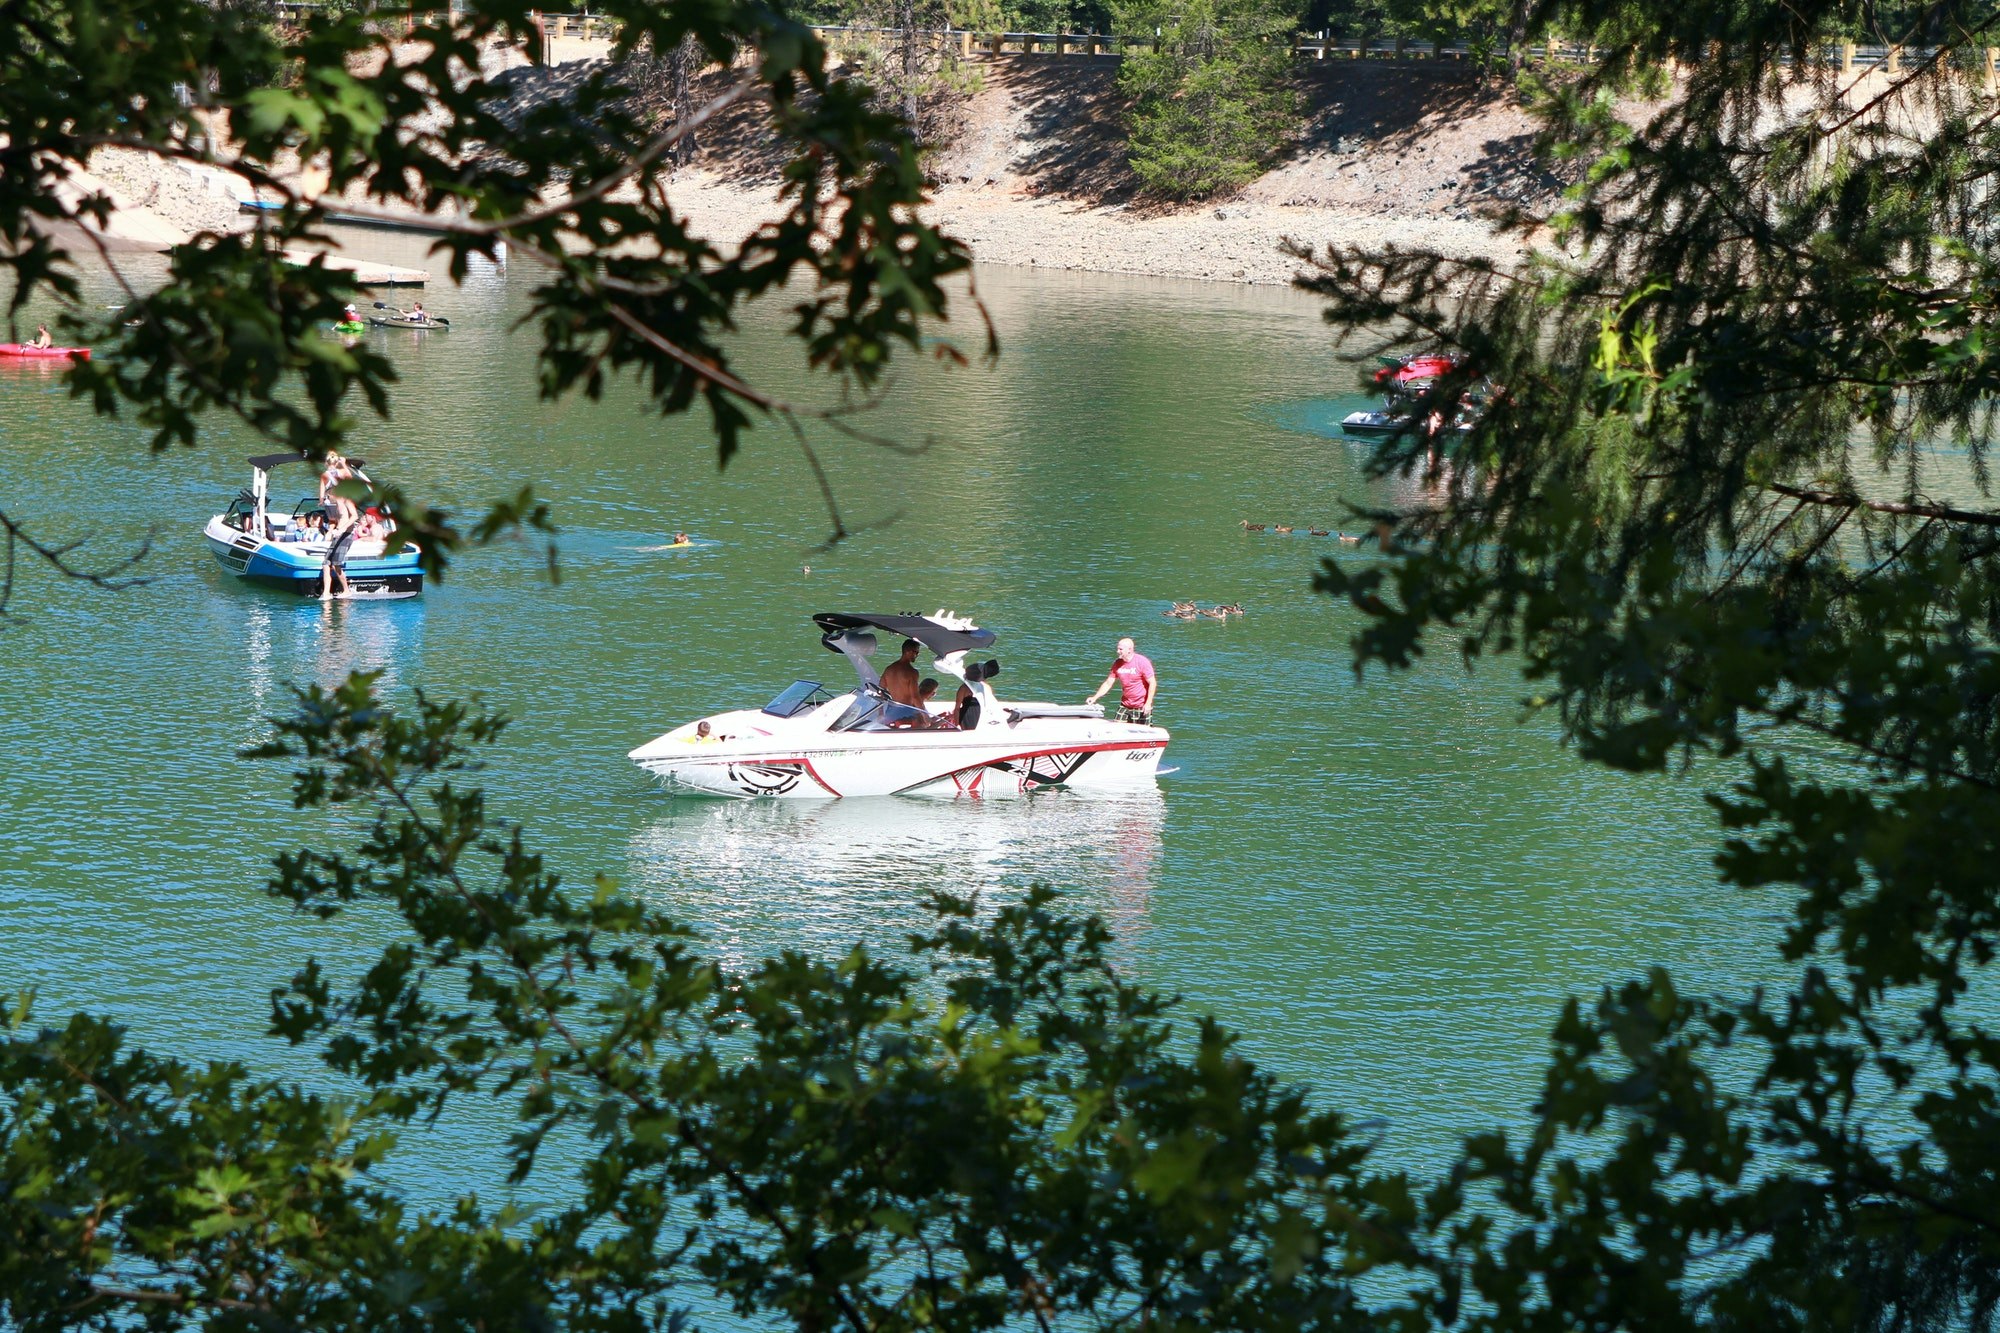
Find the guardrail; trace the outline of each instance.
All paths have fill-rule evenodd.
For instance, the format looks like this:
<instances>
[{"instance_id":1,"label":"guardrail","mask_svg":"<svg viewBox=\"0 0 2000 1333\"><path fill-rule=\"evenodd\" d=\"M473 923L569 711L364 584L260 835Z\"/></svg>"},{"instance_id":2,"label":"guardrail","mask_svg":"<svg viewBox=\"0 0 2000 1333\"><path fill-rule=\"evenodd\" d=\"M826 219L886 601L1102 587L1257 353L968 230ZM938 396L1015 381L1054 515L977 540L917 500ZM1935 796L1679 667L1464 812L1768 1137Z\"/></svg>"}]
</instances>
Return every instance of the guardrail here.
<instances>
[{"instance_id":1,"label":"guardrail","mask_svg":"<svg viewBox=\"0 0 2000 1333\"><path fill-rule=\"evenodd\" d=\"M1504 59L1508 53L1504 43L1431 42L1324 31L1296 33L1291 48L1296 55L1310 60L1362 60L1471 62L1481 58ZM953 29L943 34L964 56L1014 54L1117 58L1130 49L1152 50L1158 38L1095 33L988 32ZM1833 43L1822 48L1806 62L1848 73L1878 71L1892 75L1934 57L1937 47ZM613 20L585 13L538 13L535 17L546 37L610 40L617 30ZM1528 63L1588 63L1596 59L1596 47L1551 41L1527 44L1521 58ZM899 28L815 25L811 31L832 45L847 36L898 37ZM295 24L325 6L315 0L273 0L274 12ZM2000 47L1974 49L1987 77L2000 82ZM1796 62L1788 55L1780 63L1789 66Z\"/></svg>"}]
</instances>

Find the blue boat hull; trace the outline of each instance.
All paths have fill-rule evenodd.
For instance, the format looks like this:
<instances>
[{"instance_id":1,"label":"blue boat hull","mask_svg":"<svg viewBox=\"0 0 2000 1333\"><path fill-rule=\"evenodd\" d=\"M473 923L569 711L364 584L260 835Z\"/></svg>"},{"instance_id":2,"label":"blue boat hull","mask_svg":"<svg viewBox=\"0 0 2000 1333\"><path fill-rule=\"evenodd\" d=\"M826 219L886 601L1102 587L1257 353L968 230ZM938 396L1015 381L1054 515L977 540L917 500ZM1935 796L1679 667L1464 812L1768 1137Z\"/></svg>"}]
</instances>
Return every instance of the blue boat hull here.
<instances>
[{"instance_id":1,"label":"blue boat hull","mask_svg":"<svg viewBox=\"0 0 2000 1333\"><path fill-rule=\"evenodd\" d=\"M212 533L206 538L211 552L226 571L246 581L314 597L320 593L324 553L255 539L233 531L226 542ZM406 550L387 556L367 558L351 557L342 564L349 586L355 593L421 592L423 575L418 551Z\"/></svg>"}]
</instances>

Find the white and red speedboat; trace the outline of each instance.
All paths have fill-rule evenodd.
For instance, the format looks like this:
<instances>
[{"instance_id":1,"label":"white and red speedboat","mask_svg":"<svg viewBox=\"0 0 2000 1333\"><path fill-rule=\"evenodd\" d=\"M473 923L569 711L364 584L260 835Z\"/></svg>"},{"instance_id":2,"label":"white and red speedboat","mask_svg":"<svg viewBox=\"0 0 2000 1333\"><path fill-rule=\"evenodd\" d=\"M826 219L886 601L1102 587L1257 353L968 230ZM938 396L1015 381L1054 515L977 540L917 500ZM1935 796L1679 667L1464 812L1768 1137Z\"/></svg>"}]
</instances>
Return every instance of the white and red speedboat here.
<instances>
[{"instance_id":1,"label":"white and red speedboat","mask_svg":"<svg viewBox=\"0 0 2000 1333\"><path fill-rule=\"evenodd\" d=\"M821 613L815 616L823 646L846 657L859 675L859 686L838 694L816 680L797 680L762 708L723 712L687 723L629 752L630 759L674 789L717 796L811 798L898 794L1015 795L1055 786L1098 791L1152 787L1170 735L1159 727L1106 720L1100 706L1001 701L991 686L1000 664L970 660L970 654L990 648L994 635L942 610L934 615ZM921 709L890 700L871 661L879 632L915 640L933 653L935 670L964 684L970 696L961 704L945 699Z\"/></svg>"}]
</instances>

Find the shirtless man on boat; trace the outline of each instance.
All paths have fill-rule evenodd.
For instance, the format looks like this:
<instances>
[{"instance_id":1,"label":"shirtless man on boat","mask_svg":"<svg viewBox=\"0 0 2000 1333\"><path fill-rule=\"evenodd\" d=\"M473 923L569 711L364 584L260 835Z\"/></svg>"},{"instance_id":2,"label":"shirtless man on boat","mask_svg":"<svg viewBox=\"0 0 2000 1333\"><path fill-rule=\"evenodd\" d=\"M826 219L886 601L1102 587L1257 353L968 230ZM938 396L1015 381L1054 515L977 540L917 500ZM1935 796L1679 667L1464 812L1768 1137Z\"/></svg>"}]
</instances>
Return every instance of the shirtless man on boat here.
<instances>
[{"instance_id":1,"label":"shirtless man on boat","mask_svg":"<svg viewBox=\"0 0 2000 1333\"><path fill-rule=\"evenodd\" d=\"M919 674L914 663L922 647L915 639L904 641L899 659L882 672L880 679L883 690L896 702L915 708L923 707Z\"/></svg>"}]
</instances>

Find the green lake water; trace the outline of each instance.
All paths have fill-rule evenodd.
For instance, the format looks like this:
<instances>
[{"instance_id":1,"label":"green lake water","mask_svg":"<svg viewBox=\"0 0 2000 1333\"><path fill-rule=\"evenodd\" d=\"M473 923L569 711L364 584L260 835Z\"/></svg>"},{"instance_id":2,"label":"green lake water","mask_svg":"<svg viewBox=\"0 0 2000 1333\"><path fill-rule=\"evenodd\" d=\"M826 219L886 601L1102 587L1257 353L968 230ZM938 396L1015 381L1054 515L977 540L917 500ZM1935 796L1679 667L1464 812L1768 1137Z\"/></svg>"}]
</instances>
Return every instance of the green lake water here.
<instances>
[{"instance_id":1,"label":"green lake water","mask_svg":"<svg viewBox=\"0 0 2000 1333\"><path fill-rule=\"evenodd\" d=\"M1769 970L1776 905L1716 887L1709 861L1717 838L1694 781L1624 777L1583 766L1519 713L1520 681L1494 664L1469 677L1448 652L1408 676L1355 678L1346 646L1356 617L1308 587L1319 558L1372 559L1328 540L1243 532L1238 522L1339 527L1344 502L1377 494L1333 423L1362 401L1308 298L1284 290L997 270L980 279L1005 349L997 367L904 369L868 430L933 446L917 458L817 434L855 538L826 552L827 519L790 436L762 428L723 472L700 421L660 421L622 384L600 404L538 400L530 334L509 332L535 276L519 264L427 295L450 334L370 333L404 370L394 423L358 437L371 471L468 510L533 481L565 527L559 585L525 546L470 554L418 601L322 606L236 585L203 550L199 528L246 480L253 439L221 427L196 450L149 457L136 427L96 420L39 366L0 373L0 504L50 538L86 537L104 555L155 532L149 584L114 595L29 574L0 636L0 991L36 985L45 1018L79 1007L121 1015L147 1043L289 1069L299 1058L259 1037L268 993L309 951L351 964L379 943L365 919L310 926L259 892L272 851L336 832L289 809L284 770L234 757L296 683L381 668L394 692L481 693L520 718L486 776L495 800L574 881L605 872L703 928L721 953L745 961L794 943L839 950L858 938L894 947L932 887L1007 896L1045 880L1113 921L1141 973L1242 1029L1249 1052L1358 1114L1387 1120L1386 1152L1414 1166L1437 1162L1461 1132L1524 1113L1561 998L1668 963L1697 987L1737 988ZM690 716L761 701L798 676L840 681L845 665L815 642L812 611L940 608L964 611L998 632L1002 696L1079 701L1103 678L1115 639L1129 633L1158 666L1171 774L1149 798L721 804L665 798L623 754ZM776 310L744 331L742 368L758 383L821 402L828 391L800 380ZM1160 613L1175 598L1244 604L1241 619L1175 624ZM371 236L366 254L421 263L414 242ZM700 541L689 551L651 551L680 527ZM275 483L286 502L310 487L302 468Z\"/></svg>"}]
</instances>

